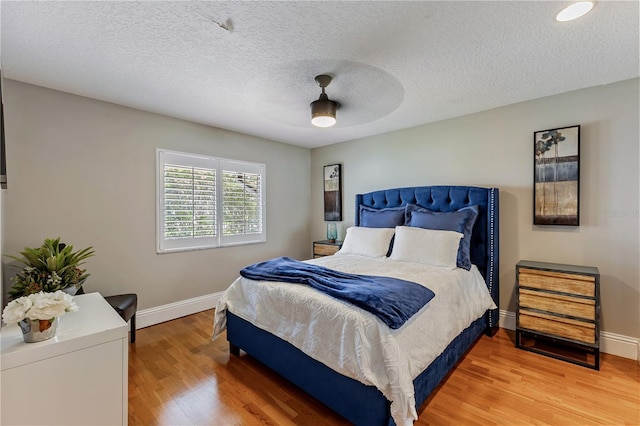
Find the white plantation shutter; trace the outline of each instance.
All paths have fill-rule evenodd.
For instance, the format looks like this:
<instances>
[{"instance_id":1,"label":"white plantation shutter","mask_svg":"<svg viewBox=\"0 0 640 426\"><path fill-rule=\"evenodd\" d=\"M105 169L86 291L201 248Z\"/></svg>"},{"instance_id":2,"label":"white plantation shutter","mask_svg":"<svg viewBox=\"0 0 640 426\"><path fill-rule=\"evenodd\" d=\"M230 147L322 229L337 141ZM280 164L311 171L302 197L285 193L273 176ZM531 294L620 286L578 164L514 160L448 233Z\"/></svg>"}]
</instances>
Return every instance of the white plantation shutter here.
<instances>
[{"instance_id":1,"label":"white plantation shutter","mask_svg":"<svg viewBox=\"0 0 640 426\"><path fill-rule=\"evenodd\" d=\"M164 238L168 239L177 238L187 238L210 237L216 236L216 170L169 164L164 164Z\"/></svg>"},{"instance_id":2,"label":"white plantation shutter","mask_svg":"<svg viewBox=\"0 0 640 426\"><path fill-rule=\"evenodd\" d=\"M260 242L266 240L264 221L265 214L263 193L264 183L264 165L226 160L221 160L222 180L222 244L233 244L251 242Z\"/></svg>"},{"instance_id":3,"label":"white plantation shutter","mask_svg":"<svg viewBox=\"0 0 640 426\"><path fill-rule=\"evenodd\" d=\"M157 149L157 173L158 177L157 190L158 205L157 210L157 252L166 252L210 248L225 245L243 244L266 241L264 215L264 194L265 166L261 164L248 163Z\"/></svg>"}]
</instances>

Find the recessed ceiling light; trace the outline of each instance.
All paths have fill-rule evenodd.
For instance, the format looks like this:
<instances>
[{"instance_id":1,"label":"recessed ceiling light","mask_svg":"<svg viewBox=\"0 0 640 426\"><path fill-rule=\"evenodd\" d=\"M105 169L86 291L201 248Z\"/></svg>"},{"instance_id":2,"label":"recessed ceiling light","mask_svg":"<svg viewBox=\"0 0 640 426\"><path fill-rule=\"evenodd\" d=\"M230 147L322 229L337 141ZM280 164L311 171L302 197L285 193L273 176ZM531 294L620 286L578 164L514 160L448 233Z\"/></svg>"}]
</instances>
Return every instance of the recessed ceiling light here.
<instances>
[{"instance_id":1,"label":"recessed ceiling light","mask_svg":"<svg viewBox=\"0 0 640 426\"><path fill-rule=\"evenodd\" d=\"M590 11L594 7L594 2L590 1L580 1L571 4L559 12L556 17L556 21L563 22L570 21L578 18L584 15Z\"/></svg>"}]
</instances>

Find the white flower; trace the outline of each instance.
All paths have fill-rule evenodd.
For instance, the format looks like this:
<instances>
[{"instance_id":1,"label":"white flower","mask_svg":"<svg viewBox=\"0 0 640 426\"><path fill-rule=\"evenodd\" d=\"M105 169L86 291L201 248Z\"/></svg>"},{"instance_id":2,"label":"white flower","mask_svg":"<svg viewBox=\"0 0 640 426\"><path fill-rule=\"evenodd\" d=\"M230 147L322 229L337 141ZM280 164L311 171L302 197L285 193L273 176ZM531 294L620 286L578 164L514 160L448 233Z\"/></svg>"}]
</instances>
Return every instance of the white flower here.
<instances>
[{"instance_id":1,"label":"white flower","mask_svg":"<svg viewBox=\"0 0 640 426\"><path fill-rule=\"evenodd\" d=\"M5 308L2 315L2 318L5 324L10 324L19 322L26 318L26 313L32 306L32 301L25 297L21 297L21 298L11 301Z\"/></svg>"},{"instance_id":2,"label":"white flower","mask_svg":"<svg viewBox=\"0 0 640 426\"><path fill-rule=\"evenodd\" d=\"M22 297L9 303L3 313L3 320L8 324L18 322L26 318L33 320L49 320L62 316L67 312L73 312L78 310L78 307L71 296L59 290L54 293L49 293L41 292Z\"/></svg>"},{"instance_id":3,"label":"white flower","mask_svg":"<svg viewBox=\"0 0 640 426\"><path fill-rule=\"evenodd\" d=\"M54 293L54 298L64 304L65 312L75 312L79 309L77 305L73 300L73 297L67 293L59 290Z\"/></svg>"},{"instance_id":4,"label":"white flower","mask_svg":"<svg viewBox=\"0 0 640 426\"><path fill-rule=\"evenodd\" d=\"M33 305L31 309L27 313L27 318L34 320L48 320L56 317L65 312L65 310L63 306L55 300L53 293L45 293L41 292L39 293L29 295L28 298L32 301Z\"/></svg>"}]
</instances>

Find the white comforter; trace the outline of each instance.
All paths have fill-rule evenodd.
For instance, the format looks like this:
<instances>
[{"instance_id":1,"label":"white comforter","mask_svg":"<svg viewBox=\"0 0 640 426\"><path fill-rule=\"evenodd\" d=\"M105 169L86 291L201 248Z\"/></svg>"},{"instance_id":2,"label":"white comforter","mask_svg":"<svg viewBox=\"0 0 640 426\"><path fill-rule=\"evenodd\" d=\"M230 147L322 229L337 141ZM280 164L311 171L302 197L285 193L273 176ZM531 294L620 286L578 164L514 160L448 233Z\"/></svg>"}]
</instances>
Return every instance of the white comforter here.
<instances>
[{"instance_id":1,"label":"white comforter","mask_svg":"<svg viewBox=\"0 0 640 426\"><path fill-rule=\"evenodd\" d=\"M426 285L435 293L435 297L398 330L392 330L371 313L303 285L296 285L274 282L258 282L239 277L220 298L215 311L213 340L226 328L226 310L292 344L308 355L342 374L368 385L376 386L391 403L391 413L397 425L411 425L417 418L414 395L413 381L446 347L456 336L487 310L496 307L479 272L474 265L470 272L462 269L449 270L412 263L394 261L390 259L338 254L308 261L315 264L350 273L396 277Z\"/></svg>"}]
</instances>

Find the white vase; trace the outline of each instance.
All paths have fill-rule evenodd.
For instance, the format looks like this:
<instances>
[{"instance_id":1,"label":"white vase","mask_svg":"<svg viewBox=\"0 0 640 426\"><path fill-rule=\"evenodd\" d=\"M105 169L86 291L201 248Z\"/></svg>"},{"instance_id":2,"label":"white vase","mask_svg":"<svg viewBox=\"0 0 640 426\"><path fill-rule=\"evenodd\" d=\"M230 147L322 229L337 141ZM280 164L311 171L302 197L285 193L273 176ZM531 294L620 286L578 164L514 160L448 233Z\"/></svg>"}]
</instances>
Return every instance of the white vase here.
<instances>
[{"instance_id":1,"label":"white vase","mask_svg":"<svg viewBox=\"0 0 640 426\"><path fill-rule=\"evenodd\" d=\"M63 292L68 294L72 296L76 295L76 294L79 289L80 288L75 286L71 286L62 289Z\"/></svg>"},{"instance_id":2,"label":"white vase","mask_svg":"<svg viewBox=\"0 0 640 426\"><path fill-rule=\"evenodd\" d=\"M51 320L35 320L25 319L19 322L19 325L23 334L23 338L26 343L31 343L43 341L51 338L55 336L57 327L58 319L54 318Z\"/></svg>"},{"instance_id":3,"label":"white vase","mask_svg":"<svg viewBox=\"0 0 640 426\"><path fill-rule=\"evenodd\" d=\"M74 297L83 285L86 280L86 279L81 281L74 285L69 285L71 286L62 289L62 291Z\"/></svg>"}]
</instances>

